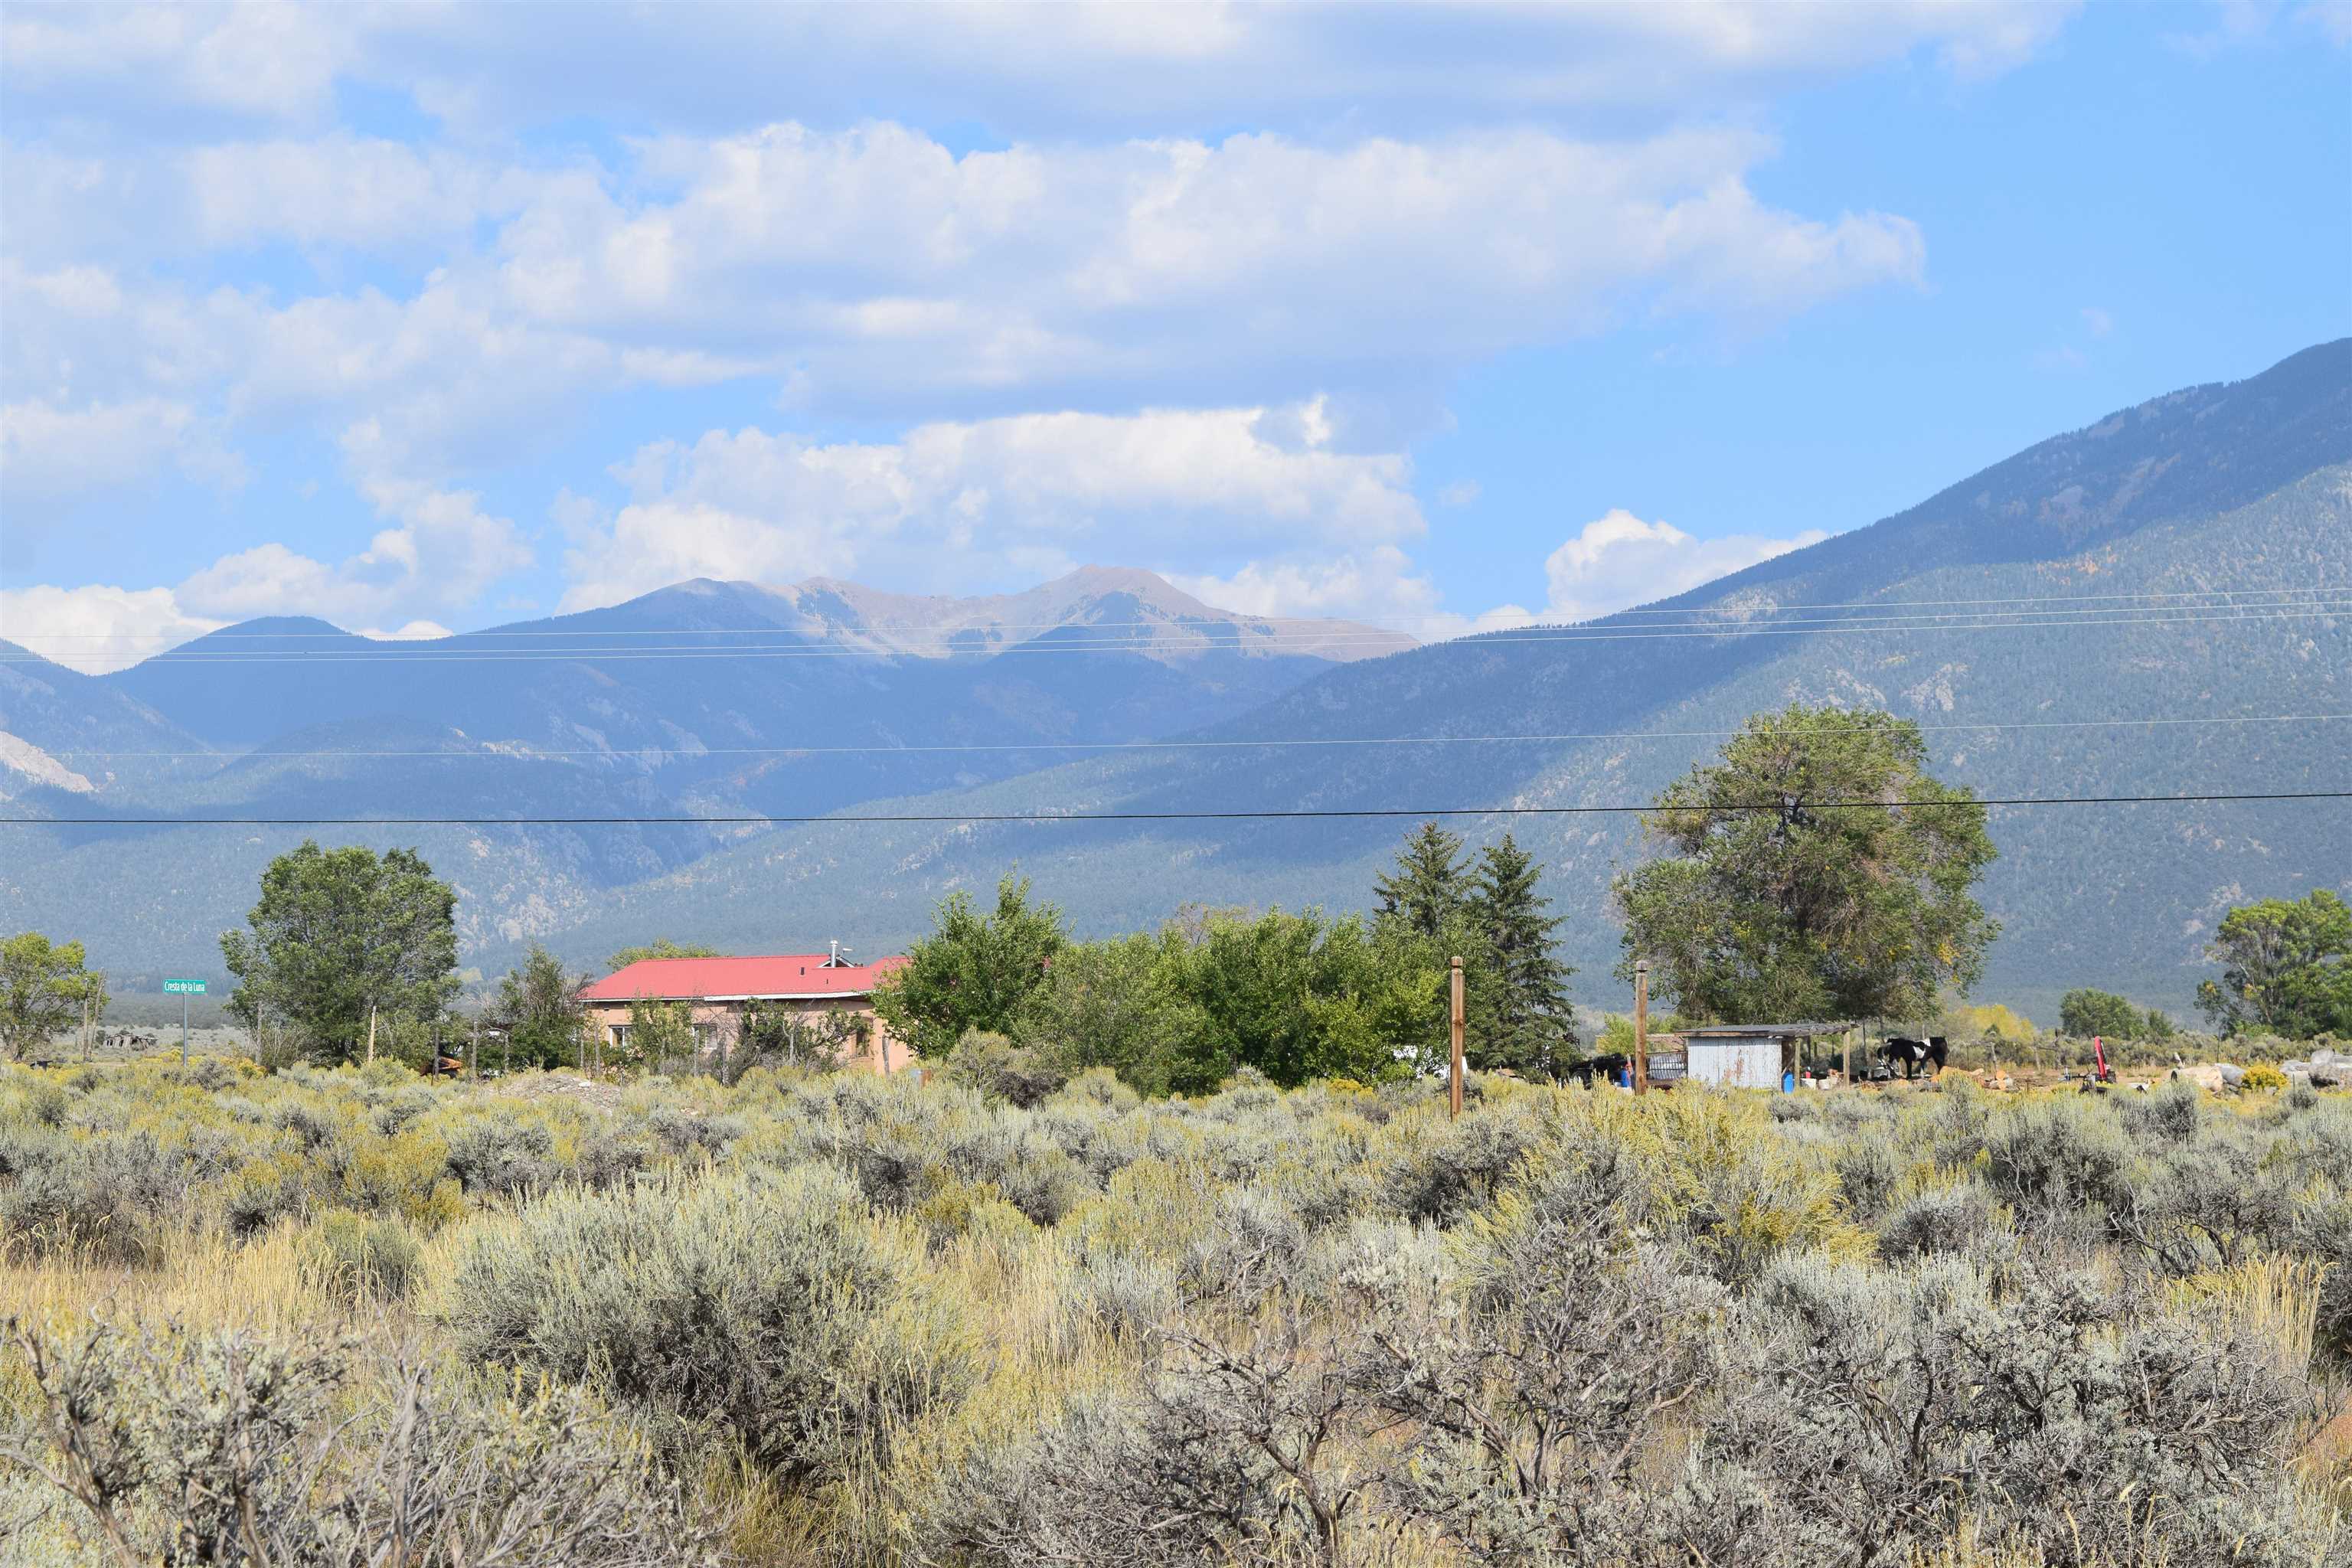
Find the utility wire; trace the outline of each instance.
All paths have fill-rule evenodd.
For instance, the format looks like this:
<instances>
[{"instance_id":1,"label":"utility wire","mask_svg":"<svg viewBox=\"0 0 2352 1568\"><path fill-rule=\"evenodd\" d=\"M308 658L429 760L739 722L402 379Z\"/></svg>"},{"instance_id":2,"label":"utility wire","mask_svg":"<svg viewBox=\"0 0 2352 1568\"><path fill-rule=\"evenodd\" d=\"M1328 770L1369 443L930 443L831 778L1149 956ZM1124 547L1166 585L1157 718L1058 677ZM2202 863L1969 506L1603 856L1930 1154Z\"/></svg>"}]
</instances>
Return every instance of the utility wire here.
<instances>
[{"instance_id":1,"label":"utility wire","mask_svg":"<svg viewBox=\"0 0 2352 1568\"><path fill-rule=\"evenodd\" d=\"M0 826L780 826L829 824L961 824L1324 819L1461 816L1541 816L1654 813L1659 805L1611 804L1554 806L1475 806L1136 811L1078 813L852 814L685 816L509 817L130 817L75 818L0 817ZM2352 800L2352 790L2322 791L2078 797L2010 797L1955 799L1836 800L1801 803L1803 810L2069 806ZM1780 812L1790 808L1786 802L1706 805L1699 809L1736 812Z\"/></svg>"},{"instance_id":2,"label":"utility wire","mask_svg":"<svg viewBox=\"0 0 2352 1568\"><path fill-rule=\"evenodd\" d=\"M2301 588L2264 587L1935 600L1882 600L1769 605L1763 613L1849 609L1893 609L2103 602L2128 600L2230 599L2247 595L2335 595L2347 590L2324 586ZM492 628L450 634L445 638L367 638L381 643L442 641L456 638L757 635L793 629L781 625L744 627L590 628L576 631ZM1076 625L1089 628L1156 627L1181 624L1171 619L1149 621L1063 621L1024 623L987 621L860 621L859 628L880 631L1050 630ZM1608 612L1610 616L1748 616L1759 613L1735 605L1669 607L1643 606ZM252 632L227 630L201 634L202 641L235 638L343 640L363 635L337 629L322 632ZM148 640L143 633L35 633L37 641L115 642ZM1254 616L1223 611L1234 625L1345 623L1345 617ZM1347 622L1372 630L1392 629L1393 625L1456 624L1458 616L1390 616L1391 626Z\"/></svg>"},{"instance_id":3,"label":"utility wire","mask_svg":"<svg viewBox=\"0 0 2352 1568\"><path fill-rule=\"evenodd\" d=\"M1746 637L1924 632L1961 632L2339 618L2352 612L2352 599L2318 604L2251 606L2223 614L2122 615L2106 612L2021 612L2004 618L1862 616L1618 631L1582 627L1533 628L1478 635L1478 647L1521 643L1566 644L1600 641L1701 638L1726 641ZM266 662L371 662L378 666L469 662L554 662L708 659L877 658L888 656L872 649L829 645L769 645L726 648L701 647L439 650L379 644L367 652L328 652L291 649L220 653L166 650L142 663L241 664ZM1103 654L1156 650L1162 646L1152 641L1022 643L995 649L983 657ZM1312 652L1367 646L1372 637L1336 636L1270 645L1267 651ZM52 662L35 653L0 654L0 662Z\"/></svg>"},{"instance_id":4,"label":"utility wire","mask_svg":"<svg viewBox=\"0 0 2352 1568\"><path fill-rule=\"evenodd\" d=\"M1797 730L1770 727L1755 729L1202 741L1036 742L982 743L928 743L720 748L553 748L492 749L523 744L499 741L472 751L373 750L258 750L248 752L113 752L65 748L49 751L51 756L102 759L213 760L225 763L328 758L536 761L576 757L632 758L1028 752L1054 751L1140 752L1513 743L1532 744L1595 741L1655 741L1717 738L1748 734L1861 732L1869 726L1842 725ZM2352 720L2352 713L2019 721L1916 725L1922 733L2322 722Z\"/></svg>"}]
</instances>

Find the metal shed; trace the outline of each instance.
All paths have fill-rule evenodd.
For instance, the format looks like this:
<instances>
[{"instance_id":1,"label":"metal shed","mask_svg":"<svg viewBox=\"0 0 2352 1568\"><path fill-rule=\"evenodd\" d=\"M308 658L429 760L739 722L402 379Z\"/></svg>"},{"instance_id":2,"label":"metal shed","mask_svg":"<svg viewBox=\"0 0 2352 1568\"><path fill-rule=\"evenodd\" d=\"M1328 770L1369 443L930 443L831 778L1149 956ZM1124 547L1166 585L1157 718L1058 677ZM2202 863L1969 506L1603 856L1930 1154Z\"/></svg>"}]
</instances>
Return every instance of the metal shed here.
<instances>
[{"instance_id":1,"label":"metal shed","mask_svg":"<svg viewBox=\"0 0 2352 1568\"><path fill-rule=\"evenodd\" d=\"M1678 1030L1684 1057L1682 1077L1685 1080L1726 1086L1776 1089L1795 1085L1805 1043L1814 1038L1843 1034L1850 1026L1840 1023L1806 1022L1802 1023L1704 1026ZM1653 1078L1657 1077L1653 1056Z\"/></svg>"}]
</instances>

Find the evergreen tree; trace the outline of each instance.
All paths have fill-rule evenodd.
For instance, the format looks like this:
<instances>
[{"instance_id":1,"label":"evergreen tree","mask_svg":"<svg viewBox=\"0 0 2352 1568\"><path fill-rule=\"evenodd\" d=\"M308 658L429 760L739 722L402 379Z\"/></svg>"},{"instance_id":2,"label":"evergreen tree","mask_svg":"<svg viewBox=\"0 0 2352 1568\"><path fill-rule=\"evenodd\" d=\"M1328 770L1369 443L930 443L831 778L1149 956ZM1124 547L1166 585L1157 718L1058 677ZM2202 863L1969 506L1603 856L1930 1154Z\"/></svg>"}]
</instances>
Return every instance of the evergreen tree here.
<instances>
[{"instance_id":1,"label":"evergreen tree","mask_svg":"<svg viewBox=\"0 0 2352 1568\"><path fill-rule=\"evenodd\" d=\"M1395 874L1375 879L1381 918L1402 921L1409 929L1424 937L1438 937L1464 911L1472 889L1466 864L1460 858L1464 840L1432 821L1423 824L1400 852Z\"/></svg>"},{"instance_id":2,"label":"evergreen tree","mask_svg":"<svg viewBox=\"0 0 2352 1568\"><path fill-rule=\"evenodd\" d=\"M1470 910L1486 949L1492 1037L1482 1044L1483 1064L1507 1068L1528 1076L1555 1078L1572 1057L1577 1046L1572 1006L1566 989L1573 969L1555 957L1557 930L1564 921L1545 914L1551 902L1537 891L1542 868L1507 834L1499 843L1486 847L1480 858L1469 899Z\"/></svg>"}]
</instances>

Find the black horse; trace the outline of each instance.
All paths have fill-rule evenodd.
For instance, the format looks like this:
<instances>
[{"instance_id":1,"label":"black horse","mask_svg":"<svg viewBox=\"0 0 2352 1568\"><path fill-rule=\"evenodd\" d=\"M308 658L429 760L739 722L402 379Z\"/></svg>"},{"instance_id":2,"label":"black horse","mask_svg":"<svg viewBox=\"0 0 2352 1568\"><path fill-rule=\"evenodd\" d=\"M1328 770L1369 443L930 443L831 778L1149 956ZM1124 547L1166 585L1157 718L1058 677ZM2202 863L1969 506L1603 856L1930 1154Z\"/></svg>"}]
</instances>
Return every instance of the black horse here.
<instances>
[{"instance_id":1,"label":"black horse","mask_svg":"<svg viewBox=\"0 0 2352 1568\"><path fill-rule=\"evenodd\" d=\"M1621 1052L1593 1058L1570 1065L1565 1071L1585 1088L1591 1088L1597 1074L1604 1084L1614 1083L1618 1076L1630 1063L1631 1058Z\"/></svg>"},{"instance_id":2,"label":"black horse","mask_svg":"<svg viewBox=\"0 0 2352 1568\"><path fill-rule=\"evenodd\" d=\"M1891 1072L1899 1068L1906 1079L1916 1079L1921 1068L1931 1066L1930 1076L1941 1073L1948 1058L1948 1041L1944 1037L1932 1037L1926 1040L1895 1037L1886 1041L1879 1052Z\"/></svg>"}]
</instances>

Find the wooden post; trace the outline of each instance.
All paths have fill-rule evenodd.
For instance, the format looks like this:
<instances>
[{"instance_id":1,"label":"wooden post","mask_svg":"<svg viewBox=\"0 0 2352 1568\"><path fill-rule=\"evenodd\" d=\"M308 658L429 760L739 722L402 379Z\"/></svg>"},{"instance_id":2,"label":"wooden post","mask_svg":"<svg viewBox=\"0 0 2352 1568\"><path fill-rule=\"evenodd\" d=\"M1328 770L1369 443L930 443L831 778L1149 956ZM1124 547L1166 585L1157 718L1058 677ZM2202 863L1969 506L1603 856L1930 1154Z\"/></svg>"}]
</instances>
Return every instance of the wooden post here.
<instances>
[{"instance_id":1,"label":"wooden post","mask_svg":"<svg viewBox=\"0 0 2352 1568\"><path fill-rule=\"evenodd\" d=\"M372 1003L369 1016L366 1052L366 1061L372 1065L375 1052L376 1019L376 1006Z\"/></svg>"},{"instance_id":2,"label":"wooden post","mask_svg":"<svg viewBox=\"0 0 2352 1568\"><path fill-rule=\"evenodd\" d=\"M1843 1086L1850 1087L1853 1081L1852 1060L1855 1030L1850 1026L1843 1035L1843 1056L1842 1080Z\"/></svg>"},{"instance_id":3,"label":"wooden post","mask_svg":"<svg viewBox=\"0 0 2352 1568\"><path fill-rule=\"evenodd\" d=\"M1648 1006L1647 1000L1649 963L1645 959L1637 961L1635 967L1633 1090L1636 1095L1645 1095L1649 1085L1648 1059Z\"/></svg>"},{"instance_id":4,"label":"wooden post","mask_svg":"<svg viewBox=\"0 0 2352 1568\"><path fill-rule=\"evenodd\" d=\"M1457 1118L1462 1112L1465 1098L1465 1026L1464 960L1456 954L1450 960L1450 1041L1451 1054L1449 1098L1450 1116Z\"/></svg>"},{"instance_id":5,"label":"wooden post","mask_svg":"<svg viewBox=\"0 0 2352 1568\"><path fill-rule=\"evenodd\" d=\"M468 1075L470 1079L478 1080L479 1076L478 1046L479 1042L480 1022L478 1016L474 1018L472 1025Z\"/></svg>"}]
</instances>

